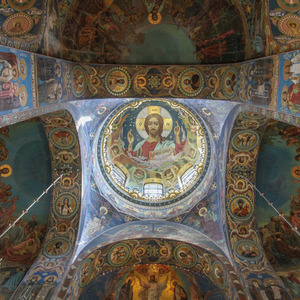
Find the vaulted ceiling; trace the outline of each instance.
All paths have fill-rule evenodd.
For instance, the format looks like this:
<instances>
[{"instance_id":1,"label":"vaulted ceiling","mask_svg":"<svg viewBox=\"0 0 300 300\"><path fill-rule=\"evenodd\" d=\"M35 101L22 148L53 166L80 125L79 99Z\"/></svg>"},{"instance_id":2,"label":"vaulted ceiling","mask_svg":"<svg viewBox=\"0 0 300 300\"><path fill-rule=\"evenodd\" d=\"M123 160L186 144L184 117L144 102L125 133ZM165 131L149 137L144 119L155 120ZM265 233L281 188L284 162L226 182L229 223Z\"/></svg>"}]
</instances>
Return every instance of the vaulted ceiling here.
<instances>
[{"instance_id":1,"label":"vaulted ceiling","mask_svg":"<svg viewBox=\"0 0 300 300\"><path fill-rule=\"evenodd\" d=\"M282 220L284 215L294 227L299 227L299 140L300 24L298 1L210 0L96 0L22 1L8 0L0 4L1 43L0 140L1 175L0 208L0 234L48 184L61 176L48 197L37 203L10 232L0 239L1 272L0 299L18 299L23 295L35 298L80 299L150 299L147 291L159 290L160 299L245 299L249 297L299 297L299 236ZM273 201L283 215L278 216L255 191L251 184L255 184Z\"/></svg>"}]
</instances>

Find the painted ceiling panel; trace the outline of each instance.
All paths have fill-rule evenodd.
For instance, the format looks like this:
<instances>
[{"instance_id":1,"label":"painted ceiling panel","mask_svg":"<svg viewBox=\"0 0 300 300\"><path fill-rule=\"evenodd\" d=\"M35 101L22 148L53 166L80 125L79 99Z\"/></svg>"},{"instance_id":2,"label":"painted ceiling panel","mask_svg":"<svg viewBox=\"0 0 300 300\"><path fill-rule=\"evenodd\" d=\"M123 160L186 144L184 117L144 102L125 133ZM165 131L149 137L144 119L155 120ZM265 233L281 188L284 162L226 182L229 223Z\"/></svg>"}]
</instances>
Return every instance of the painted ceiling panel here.
<instances>
[{"instance_id":1,"label":"painted ceiling panel","mask_svg":"<svg viewBox=\"0 0 300 300\"><path fill-rule=\"evenodd\" d=\"M64 57L70 60L103 63L115 63L164 64L168 63L176 64L213 63L242 61L245 57L245 38L244 34L248 31L246 22L243 23L239 10L229 1L225 0L217 1L187 1L183 3L179 1L116 1L99 2L89 1L85 2L73 1L65 18L62 35Z\"/></svg>"},{"instance_id":2,"label":"painted ceiling panel","mask_svg":"<svg viewBox=\"0 0 300 300\"><path fill-rule=\"evenodd\" d=\"M43 127L38 118L7 127L1 128L0 136L1 146L1 175L0 182L1 186L0 197L0 233L4 233L10 222L14 222L51 183L51 170L50 157L47 139ZM1 279L0 292L4 299L9 299L25 273L38 256L46 233L50 207L51 194L46 194L17 224L0 239L0 254L1 260L0 271L2 275Z\"/></svg>"},{"instance_id":3,"label":"painted ceiling panel","mask_svg":"<svg viewBox=\"0 0 300 300\"><path fill-rule=\"evenodd\" d=\"M263 137L258 160L257 172L258 188L274 205L294 227L300 229L300 167L299 162L300 158L299 154L300 150L300 129L296 127L280 122L274 121L270 121ZM284 221L281 217L277 216L276 212L266 203L264 199L257 194L257 217L260 233L265 251L268 259L291 293L292 296L296 298L300 296L298 283L300 276L300 253L299 248L300 242L300 238Z\"/></svg>"}]
</instances>

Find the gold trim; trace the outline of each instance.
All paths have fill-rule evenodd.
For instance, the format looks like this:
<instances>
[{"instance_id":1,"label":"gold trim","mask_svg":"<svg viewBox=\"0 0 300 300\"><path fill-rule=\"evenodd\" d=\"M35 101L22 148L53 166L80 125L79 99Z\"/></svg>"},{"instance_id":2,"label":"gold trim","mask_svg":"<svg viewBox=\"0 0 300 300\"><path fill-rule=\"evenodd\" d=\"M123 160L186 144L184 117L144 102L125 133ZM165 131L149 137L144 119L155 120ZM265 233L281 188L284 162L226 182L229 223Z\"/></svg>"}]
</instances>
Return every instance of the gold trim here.
<instances>
[{"instance_id":1,"label":"gold trim","mask_svg":"<svg viewBox=\"0 0 300 300\"><path fill-rule=\"evenodd\" d=\"M4 174L2 174L2 172L0 172L1 174L1 177L8 177L12 174L12 170L11 166L10 166L7 164L3 165L0 167L0 169L2 171L4 169L8 169L8 173Z\"/></svg>"},{"instance_id":2,"label":"gold trim","mask_svg":"<svg viewBox=\"0 0 300 300\"><path fill-rule=\"evenodd\" d=\"M149 13L148 18L148 20L150 23L155 25L160 23L162 18L161 14L159 13L157 13L157 20L153 20L152 15L152 13Z\"/></svg>"},{"instance_id":3,"label":"gold trim","mask_svg":"<svg viewBox=\"0 0 300 300\"><path fill-rule=\"evenodd\" d=\"M300 166L295 166L292 170L291 172L294 178L295 177L296 179L300 179L300 170ZM298 173L299 173L299 174L295 174Z\"/></svg>"},{"instance_id":4,"label":"gold trim","mask_svg":"<svg viewBox=\"0 0 300 300\"><path fill-rule=\"evenodd\" d=\"M130 174L127 168L121 163L117 161L115 164L116 168L117 167L127 176Z\"/></svg>"},{"instance_id":5,"label":"gold trim","mask_svg":"<svg viewBox=\"0 0 300 300\"><path fill-rule=\"evenodd\" d=\"M162 180L163 179L157 178L148 178L144 180L144 185L146 184L153 183L157 183L163 185Z\"/></svg>"},{"instance_id":6,"label":"gold trim","mask_svg":"<svg viewBox=\"0 0 300 300\"><path fill-rule=\"evenodd\" d=\"M207 208L205 207L201 207L203 208L200 208L199 212L199 216L204 216L207 212Z\"/></svg>"},{"instance_id":7,"label":"gold trim","mask_svg":"<svg viewBox=\"0 0 300 300\"><path fill-rule=\"evenodd\" d=\"M183 174L192 167L193 167L193 164L189 162L190 163L186 163L178 172L178 176L181 177L182 177Z\"/></svg>"}]
</instances>

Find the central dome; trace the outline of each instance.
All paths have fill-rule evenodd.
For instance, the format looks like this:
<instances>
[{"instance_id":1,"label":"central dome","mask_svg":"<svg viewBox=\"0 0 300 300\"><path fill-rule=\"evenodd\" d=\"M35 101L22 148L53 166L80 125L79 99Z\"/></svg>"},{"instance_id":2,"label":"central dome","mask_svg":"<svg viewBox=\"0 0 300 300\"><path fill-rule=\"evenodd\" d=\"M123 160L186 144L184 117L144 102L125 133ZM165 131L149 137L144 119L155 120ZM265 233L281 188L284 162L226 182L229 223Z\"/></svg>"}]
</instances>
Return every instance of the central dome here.
<instances>
[{"instance_id":1,"label":"central dome","mask_svg":"<svg viewBox=\"0 0 300 300\"><path fill-rule=\"evenodd\" d=\"M97 158L101 174L114 193L120 195L125 201L144 206L166 206L182 200L194 191L204 178L209 166L211 148L207 130L202 120L196 113L176 102L168 100L140 100L122 106L116 114L110 116L98 131Z\"/></svg>"}]
</instances>

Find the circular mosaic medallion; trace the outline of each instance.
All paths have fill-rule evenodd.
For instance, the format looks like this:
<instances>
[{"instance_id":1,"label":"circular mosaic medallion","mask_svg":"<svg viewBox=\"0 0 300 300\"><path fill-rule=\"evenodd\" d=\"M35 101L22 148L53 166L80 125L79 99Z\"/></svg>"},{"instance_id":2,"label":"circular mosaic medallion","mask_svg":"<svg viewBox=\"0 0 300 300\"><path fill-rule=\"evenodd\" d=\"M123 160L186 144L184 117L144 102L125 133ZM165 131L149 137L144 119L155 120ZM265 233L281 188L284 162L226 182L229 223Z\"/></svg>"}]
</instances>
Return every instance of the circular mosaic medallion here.
<instances>
[{"instance_id":1,"label":"circular mosaic medallion","mask_svg":"<svg viewBox=\"0 0 300 300\"><path fill-rule=\"evenodd\" d=\"M21 106L25 106L27 102L27 91L25 85L21 85L20 89L19 90L19 97Z\"/></svg>"},{"instance_id":2,"label":"circular mosaic medallion","mask_svg":"<svg viewBox=\"0 0 300 300\"><path fill-rule=\"evenodd\" d=\"M46 242L45 246L43 248L43 253L46 257L53 258L59 258L68 255L71 251L72 248L71 247L70 241L66 238L62 237L56 237L58 238L54 238Z\"/></svg>"},{"instance_id":3,"label":"circular mosaic medallion","mask_svg":"<svg viewBox=\"0 0 300 300\"><path fill-rule=\"evenodd\" d=\"M238 219L242 221L246 220L252 217L254 211L252 199L249 196L245 195L234 195L229 201L229 212L230 216L234 219Z\"/></svg>"},{"instance_id":4,"label":"circular mosaic medallion","mask_svg":"<svg viewBox=\"0 0 300 300\"><path fill-rule=\"evenodd\" d=\"M123 105L118 113L110 116L98 133L98 143L97 152L100 172L113 191L132 203L148 206L161 206L172 204L184 198L195 190L203 180L208 170L211 153L211 148L207 130L202 120L194 113L178 103L167 100L139 100L128 105Z\"/></svg>"},{"instance_id":5,"label":"circular mosaic medallion","mask_svg":"<svg viewBox=\"0 0 300 300\"><path fill-rule=\"evenodd\" d=\"M123 266L130 259L131 251L128 245L124 243L118 243L111 248L108 254L108 260L111 265L117 267Z\"/></svg>"},{"instance_id":6,"label":"circular mosaic medallion","mask_svg":"<svg viewBox=\"0 0 300 300\"><path fill-rule=\"evenodd\" d=\"M261 250L253 241L249 240L241 240L237 242L234 247L235 249L235 253L240 260L258 260L262 258L263 256L263 254Z\"/></svg>"},{"instance_id":7,"label":"circular mosaic medallion","mask_svg":"<svg viewBox=\"0 0 300 300\"><path fill-rule=\"evenodd\" d=\"M204 78L200 70L196 68L192 67L191 67L179 74L178 81L178 86L181 93L187 96L192 97L196 96L201 93L202 90L204 86Z\"/></svg>"},{"instance_id":8,"label":"circular mosaic medallion","mask_svg":"<svg viewBox=\"0 0 300 300\"><path fill-rule=\"evenodd\" d=\"M0 169L0 174L1 174L0 176L3 177L9 177L12 173L12 169L10 165L6 164L5 164L1 166Z\"/></svg>"},{"instance_id":9,"label":"circular mosaic medallion","mask_svg":"<svg viewBox=\"0 0 300 300\"><path fill-rule=\"evenodd\" d=\"M173 84L173 79L169 76L167 76L163 78L163 85L168 88L170 88Z\"/></svg>"},{"instance_id":10,"label":"circular mosaic medallion","mask_svg":"<svg viewBox=\"0 0 300 300\"><path fill-rule=\"evenodd\" d=\"M293 37L300 37L300 16L292 14L289 14L284 16L279 20L278 25L279 30L284 34Z\"/></svg>"},{"instance_id":11,"label":"circular mosaic medallion","mask_svg":"<svg viewBox=\"0 0 300 300\"><path fill-rule=\"evenodd\" d=\"M82 263L79 272L79 276L80 278L79 283L80 287L83 287L87 285L88 284L90 279L92 275L94 270L93 269L93 263L92 259L85 259Z\"/></svg>"},{"instance_id":12,"label":"circular mosaic medallion","mask_svg":"<svg viewBox=\"0 0 300 300\"><path fill-rule=\"evenodd\" d=\"M70 76L72 90L75 96L75 97L79 98L83 96L87 89L87 78L85 70L79 65L76 65L73 69Z\"/></svg>"},{"instance_id":13,"label":"circular mosaic medallion","mask_svg":"<svg viewBox=\"0 0 300 300\"><path fill-rule=\"evenodd\" d=\"M230 67L226 69L222 75L221 82L221 86L223 94L230 99L234 98L237 93L237 84L238 76L236 68Z\"/></svg>"},{"instance_id":14,"label":"circular mosaic medallion","mask_svg":"<svg viewBox=\"0 0 300 300\"><path fill-rule=\"evenodd\" d=\"M197 255L194 249L190 246L186 244L185 244L177 246L174 250L174 257L179 264L187 268L191 268L195 266L197 262Z\"/></svg>"},{"instance_id":15,"label":"circular mosaic medallion","mask_svg":"<svg viewBox=\"0 0 300 300\"><path fill-rule=\"evenodd\" d=\"M35 0L8 0L8 4L13 8L17 10L24 10L28 9L34 4Z\"/></svg>"},{"instance_id":16,"label":"circular mosaic medallion","mask_svg":"<svg viewBox=\"0 0 300 300\"><path fill-rule=\"evenodd\" d=\"M72 148L75 144L77 140L76 136L75 135L70 129L62 127L57 127L59 128L53 128L49 133L49 137L51 141L57 148L64 149L68 149Z\"/></svg>"},{"instance_id":17,"label":"circular mosaic medallion","mask_svg":"<svg viewBox=\"0 0 300 300\"><path fill-rule=\"evenodd\" d=\"M244 131L240 131L233 136L231 140L232 147L236 150L239 151L249 151L255 148L257 145L259 141L259 136L257 132L250 130L242 130Z\"/></svg>"},{"instance_id":18,"label":"circular mosaic medallion","mask_svg":"<svg viewBox=\"0 0 300 300\"><path fill-rule=\"evenodd\" d=\"M295 177L296 179L300 179L300 166L296 166L292 168L291 172L294 178Z\"/></svg>"},{"instance_id":19,"label":"circular mosaic medallion","mask_svg":"<svg viewBox=\"0 0 300 300\"><path fill-rule=\"evenodd\" d=\"M106 75L105 78L104 84L106 89L111 95L116 96L121 96L123 95L130 89L131 85L131 78L129 73L126 69L118 67L114 67L109 70Z\"/></svg>"},{"instance_id":20,"label":"circular mosaic medallion","mask_svg":"<svg viewBox=\"0 0 300 300\"><path fill-rule=\"evenodd\" d=\"M300 9L300 4L298 0L277 0L277 2L281 8L287 11L292 12L298 12Z\"/></svg>"},{"instance_id":21,"label":"circular mosaic medallion","mask_svg":"<svg viewBox=\"0 0 300 300\"><path fill-rule=\"evenodd\" d=\"M221 262L217 261L215 261L212 266L212 273L215 283L222 289L224 289L227 285L227 278L226 273L224 267Z\"/></svg>"},{"instance_id":22,"label":"circular mosaic medallion","mask_svg":"<svg viewBox=\"0 0 300 300\"><path fill-rule=\"evenodd\" d=\"M22 80L25 80L27 76L27 68L26 63L24 59L21 59L20 62L20 75Z\"/></svg>"},{"instance_id":23,"label":"circular mosaic medallion","mask_svg":"<svg viewBox=\"0 0 300 300\"><path fill-rule=\"evenodd\" d=\"M7 18L5 22L3 24L3 31L9 35L11 36L15 36L22 35L27 33L32 29L33 25L33 20L29 15L22 13L16 13Z\"/></svg>"},{"instance_id":24,"label":"circular mosaic medallion","mask_svg":"<svg viewBox=\"0 0 300 300\"><path fill-rule=\"evenodd\" d=\"M75 198L73 194L67 193L63 193L58 196L55 200L53 204L53 209L56 215L61 218L69 218L73 216L77 213L79 204L78 205L78 200Z\"/></svg>"}]
</instances>

